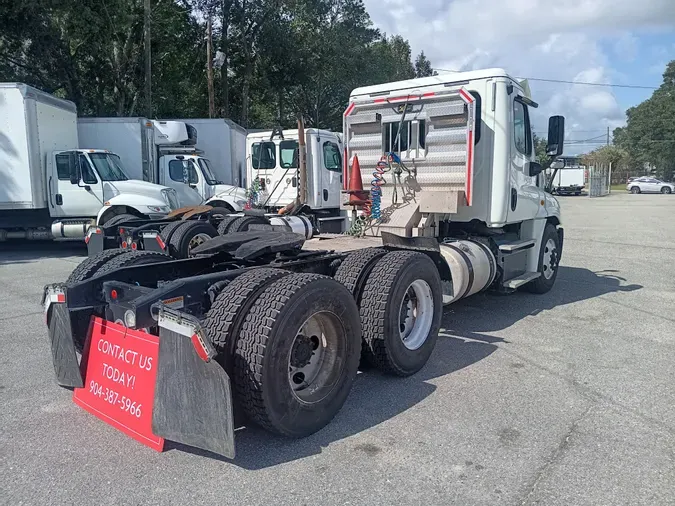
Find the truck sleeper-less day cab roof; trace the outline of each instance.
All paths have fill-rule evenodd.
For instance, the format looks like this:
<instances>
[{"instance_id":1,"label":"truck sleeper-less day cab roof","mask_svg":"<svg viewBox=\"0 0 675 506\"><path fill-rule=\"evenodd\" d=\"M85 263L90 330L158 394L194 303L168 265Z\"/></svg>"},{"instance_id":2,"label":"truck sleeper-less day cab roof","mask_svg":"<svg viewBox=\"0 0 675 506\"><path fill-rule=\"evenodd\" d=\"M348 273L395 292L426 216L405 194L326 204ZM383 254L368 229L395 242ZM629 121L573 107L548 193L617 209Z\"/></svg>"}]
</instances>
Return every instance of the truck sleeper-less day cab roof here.
<instances>
[{"instance_id":1,"label":"truck sleeper-less day cab roof","mask_svg":"<svg viewBox=\"0 0 675 506\"><path fill-rule=\"evenodd\" d=\"M558 213L557 202L543 191L542 177L528 175L534 155L530 110L538 106L530 98L529 86L516 80L503 69L487 69L478 71L455 73L358 88L350 95L350 104L345 112L345 144L350 162L358 155L363 181L368 182L383 152L391 151L399 153L403 162L416 170L416 205L408 206L408 215L399 210L390 223L391 227L409 230L419 224L423 213L433 213L451 218L455 222L466 222L477 219L492 227ZM390 202L392 184L382 186L382 201ZM404 106L406 110L399 144L395 145ZM470 135L474 142L467 142Z\"/></svg>"}]
</instances>

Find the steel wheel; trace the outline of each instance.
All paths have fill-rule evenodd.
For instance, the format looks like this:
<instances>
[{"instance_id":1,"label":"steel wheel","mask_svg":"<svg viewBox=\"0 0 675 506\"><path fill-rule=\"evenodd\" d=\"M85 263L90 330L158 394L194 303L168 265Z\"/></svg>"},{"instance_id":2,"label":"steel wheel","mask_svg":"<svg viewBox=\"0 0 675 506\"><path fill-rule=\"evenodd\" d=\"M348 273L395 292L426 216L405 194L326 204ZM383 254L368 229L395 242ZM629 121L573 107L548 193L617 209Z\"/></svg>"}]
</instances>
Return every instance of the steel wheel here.
<instances>
[{"instance_id":1,"label":"steel wheel","mask_svg":"<svg viewBox=\"0 0 675 506\"><path fill-rule=\"evenodd\" d=\"M547 279L551 279L555 273L556 268L557 270L558 258L557 247L555 241L549 238L545 245L543 259L543 270L542 275Z\"/></svg>"},{"instance_id":2,"label":"steel wheel","mask_svg":"<svg viewBox=\"0 0 675 506\"><path fill-rule=\"evenodd\" d=\"M427 339L433 320L434 306L431 288L427 282L421 279L417 279L410 284L401 302L400 311L400 322L399 327L400 337L405 347L410 350L415 350L421 347Z\"/></svg>"},{"instance_id":3,"label":"steel wheel","mask_svg":"<svg viewBox=\"0 0 675 506\"><path fill-rule=\"evenodd\" d=\"M292 344L288 362L288 380L293 394L299 401L310 404L322 401L332 390L341 376L347 353L346 344L345 330L338 317L333 313L326 311L322 311L313 314L303 323Z\"/></svg>"},{"instance_id":4,"label":"steel wheel","mask_svg":"<svg viewBox=\"0 0 675 506\"><path fill-rule=\"evenodd\" d=\"M192 238L189 242L188 247L188 253L190 253L193 249L211 239L212 237L205 233L199 233Z\"/></svg>"}]
</instances>

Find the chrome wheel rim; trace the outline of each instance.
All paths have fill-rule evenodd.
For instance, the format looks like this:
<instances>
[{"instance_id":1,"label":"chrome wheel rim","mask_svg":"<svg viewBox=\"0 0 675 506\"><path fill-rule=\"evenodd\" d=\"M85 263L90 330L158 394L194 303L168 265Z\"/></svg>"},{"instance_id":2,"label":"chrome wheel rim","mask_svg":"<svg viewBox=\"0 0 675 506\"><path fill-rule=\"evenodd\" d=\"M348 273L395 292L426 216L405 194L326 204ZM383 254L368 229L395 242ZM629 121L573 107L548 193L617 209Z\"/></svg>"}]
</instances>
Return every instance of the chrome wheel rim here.
<instances>
[{"instance_id":1,"label":"chrome wheel rim","mask_svg":"<svg viewBox=\"0 0 675 506\"><path fill-rule=\"evenodd\" d=\"M207 241L211 239L211 236L205 233L199 233L194 236L189 242L188 247L188 254L195 248L199 246Z\"/></svg>"},{"instance_id":2,"label":"chrome wheel rim","mask_svg":"<svg viewBox=\"0 0 675 506\"><path fill-rule=\"evenodd\" d=\"M339 380L346 360L347 350L347 344L346 332L339 318L333 313L326 311L322 311L313 314L301 326L292 343L288 360L288 381L294 396L301 402L309 404L320 402L331 392Z\"/></svg>"},{"instance_id":3,"label":"chrome wheel rim","mask_svg":"<svg viewBox=\"0 0 675 506\"><path fill-rule=\"evenodd\" d=\"M417 279L410 284L406 290L399 309L399 332L401 340L406 348L410 350L415 350L420 348L428 338L433 321L434 307L433 295L429 284L425 280Z\"/></svg>"},{"instance_id":4,"label":"chrome wheel rim","mask_svg":"<svg viewBox=\"0 0 675 506\"><path fill-rule=\"evenodd\" d=\"M547 241L544 247L543 266L543 270L542 275L546 278L544 279L550 280L553 276L557 267L557 248L556 244L554 240L550 238Z\"/></svg>"}]
</instances>

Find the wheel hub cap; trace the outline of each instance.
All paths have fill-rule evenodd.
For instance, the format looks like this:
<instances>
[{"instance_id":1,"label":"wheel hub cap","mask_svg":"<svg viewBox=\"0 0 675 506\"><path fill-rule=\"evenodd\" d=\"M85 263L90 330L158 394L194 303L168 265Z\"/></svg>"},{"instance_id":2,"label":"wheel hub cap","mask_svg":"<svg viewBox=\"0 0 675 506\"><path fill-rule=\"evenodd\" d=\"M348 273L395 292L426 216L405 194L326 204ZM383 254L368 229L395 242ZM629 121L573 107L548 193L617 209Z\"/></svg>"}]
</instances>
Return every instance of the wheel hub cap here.
<instances>
[{"instance_id":1,"label":"wheel hub cap","mask_svg":"<svg viewBox=\"0 0 675 506\"><path fill-rule=\"evenodd\" d=\"M399 327L400 337L405 347L411 350L415 350L421 347L427 339L433 322L434 306L433 296L429 284L423 280L419 279L412 282L409 286L401 303L399 315Z\"/></svg>"},{"instance_id":2,"label":"wheel hub cap","mask_svg":"<svg viewBox=\"0 0 675 506\"><path fill-rule=\"evenodd\" d=\"M557 248L554 239L549 239L546 243L544 248L543 265L543 275L546 279L550 279L554 274L557 267L558 260Z\"/></svg>"}]
</instances>

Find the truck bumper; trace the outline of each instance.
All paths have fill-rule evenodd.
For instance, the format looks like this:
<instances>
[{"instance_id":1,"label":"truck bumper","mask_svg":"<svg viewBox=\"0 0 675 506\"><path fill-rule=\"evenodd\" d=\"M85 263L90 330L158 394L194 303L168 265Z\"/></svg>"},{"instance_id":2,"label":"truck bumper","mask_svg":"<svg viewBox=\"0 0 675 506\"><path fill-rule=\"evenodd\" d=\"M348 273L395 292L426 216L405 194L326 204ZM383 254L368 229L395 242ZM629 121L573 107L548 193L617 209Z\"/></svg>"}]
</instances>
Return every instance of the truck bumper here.
<instances>
[{"instance_id":1,"label":"truck bumper","mask_svg":"<svg viewBox=\"0 0 675 506\"><path fill-rule=\"evenodd\" d=\"M168 329L160 326L159 337L159 351L152 417L152 427L154 435L231 458L235 457L233 404L229 377L223 368L197 345L194 338L187 337L180 328ZM87 372L78 361L74 341L70 313L65 300L65 290L63 285L47 285L43 301L57 383L65 388L82 388L86 382Z\"/></svg>"}]
</instances>

